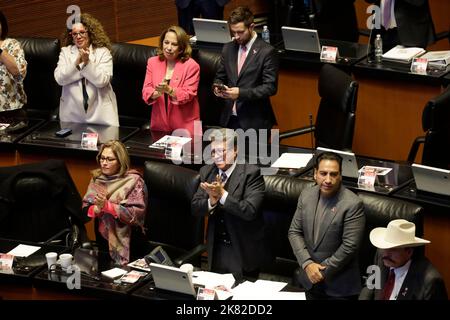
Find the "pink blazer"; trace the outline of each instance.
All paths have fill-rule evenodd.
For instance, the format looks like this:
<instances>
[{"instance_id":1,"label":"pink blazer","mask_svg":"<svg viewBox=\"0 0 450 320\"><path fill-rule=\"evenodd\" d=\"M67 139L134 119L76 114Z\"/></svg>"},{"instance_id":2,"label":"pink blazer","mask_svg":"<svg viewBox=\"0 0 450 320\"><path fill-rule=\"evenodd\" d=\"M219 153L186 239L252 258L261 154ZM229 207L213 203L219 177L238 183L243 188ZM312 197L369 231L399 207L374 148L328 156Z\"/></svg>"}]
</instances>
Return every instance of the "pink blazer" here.
<instances>
[{"instance_id":1,"label":"pink blazer","mask_svg":"<svg viewBox=\"0 0 450 320\"><path fill-rule=\"evenodd\" d=\"M171 132L176 129L183 128L187 129L193 138L194 130L194 120L200 121L200 116L199 105L197 95L197 91L200 78L200 68L197 62L191 58L184 62L178 61L175 66L172 77L170 81L170 86L175 89L176 98L168 98L167 111L165 105L164 95L153 101L150 98L154 92L157 85L162 82L165 77L166 71L166 61L161 61L157 55L148 59L146 75L142 92L143 99L147 104L152 105L152 111L150 129L157 131L166 131ZM201 134L201 125L200 130L194 134Z\"/></svg>"}]
</instances>

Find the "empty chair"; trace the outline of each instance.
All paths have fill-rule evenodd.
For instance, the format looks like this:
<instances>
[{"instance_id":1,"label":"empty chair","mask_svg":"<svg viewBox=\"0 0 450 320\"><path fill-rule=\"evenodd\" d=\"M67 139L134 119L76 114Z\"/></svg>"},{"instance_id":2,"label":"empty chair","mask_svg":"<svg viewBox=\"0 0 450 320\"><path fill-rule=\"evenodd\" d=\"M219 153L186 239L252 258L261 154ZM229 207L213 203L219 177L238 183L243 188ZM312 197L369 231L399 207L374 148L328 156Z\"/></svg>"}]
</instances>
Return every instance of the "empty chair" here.
<instances>
[{"instance_id":1,"label":"empty chair","mask_svg":"<svg viewBox=\"0 0 450 320\"><path fill-rule=\"evenodd\" d=\"M52 116L56 117L59 105L61 93L61 88L56 82L54 76L54 71L57 65L60 49L60 43L58 39L48 38L17 38L23 48L27 64L27 74L24 80L24 87L27 97L27 104L24 106L30 118L47 119Z\"/></svg>"},{"instance_id":2,"label":"empty chair","mask_svg":"<svg viewBox=\"0 0 450 320\"><path fill-rule=\"evenodd\" d=\"M77 245L73 242L81 243L86 237L86 232L84 224L88 219L81 214L81 198L63 161L59 160L48 160L43 162L0 168L0 237L35 242L48 242L59 239L62 245Z\"/></svg>"},{"instance_id":3,"label":"empty chair","mask_svg":"<svg viewBox=\"0 0 450 320\"><path fill-rule=\"evenodd\" d=\"M220 120L220 115L224 106L224 99L215 97L212 88L212 84L219 66L221 56L215 50L201 49L203 50L194 49L192 57L201 67L201 75L197 94L200 107L200 118L204 127L213 126L219 126Z\"/></svg>"},{"instance_id":4,"label":"empty chair","mask_svg":"<svg viewBox=\"0 0 450 320\"><path fill-rule=\"evenodd\" d=\"M143 45L122 43L114 43L112 46L113 64L114 68L113 73L113 77L111 83L116 96L119 116L119 122L121 126L143 126L149 128L150 123L151 109L142 99L142 92L146 71L147 62L148 58L156 55L156 48Z\"/></svg>"},{"instance_id":5,"label":"empty chair","mask_svg":"<svg viewBox=\"0 0 450 320\"><path fill-rule=\"evenodd\" d=\"M284 281L291 282L295 269L299 266L288 239L288 232L292 219L297 208L297 204L299 196L303 189L311 187L315 184L313 181L280 175L264 176L265 184L266 188L264 197L263 210L267 243L267 249L272 253L272 263L261 269L261 276L276 281Z\"/></svg>"},{"instance_id":6,"label":"empty chair","mask_svg":"<svg viewBox=\"0 0 450 320\"><path fill-rule=\"evenodd\" d=\"M191 214L191 200L199 185L199 174L194 170L171 164L152 161L145 162L144 180L148 188L148 211L145 222L146 234L148 241L147 253L160 244L177 266L190 259L190 257L181 257L184 255L192 253L193 256L199 257L199 253L206 249L203 245L204 235L204 217L196 217ZM199 265L199 259L194 263Z\"/></svg>"},{"instance_id":7,"label":"empty chair","mask_svg":"<svg viewBox=\"0 0 450 320\"><path fill-rule=\"evenodd\" d=\"M424 108L422 115L422 127L426 135L424 136L417 137L413 143L408 156L408 162L414 162L417 155L420 144L423 144L423 150L421 163L424 165L446 169L450 169L450 128L449 124L450 114L450 88L447 88L444 92L429 101Z\"/></svg>"},{"instance_id":8,"label":"empty chair","mask_svg":"<svg viewBox=\"0 0 450 320\"><path fill-rule=\"evenodd\" d=\"M321 98L314 126L308 126L280 133L280 140L314 131L315 143L315 147L323 147L340 150L351 150L353 140L355 125L358 87L358 83L352 79L352 77L343 71L329 64L325 64L321 69L318 84L319 94Z\"/></svg>"}]
</instances>

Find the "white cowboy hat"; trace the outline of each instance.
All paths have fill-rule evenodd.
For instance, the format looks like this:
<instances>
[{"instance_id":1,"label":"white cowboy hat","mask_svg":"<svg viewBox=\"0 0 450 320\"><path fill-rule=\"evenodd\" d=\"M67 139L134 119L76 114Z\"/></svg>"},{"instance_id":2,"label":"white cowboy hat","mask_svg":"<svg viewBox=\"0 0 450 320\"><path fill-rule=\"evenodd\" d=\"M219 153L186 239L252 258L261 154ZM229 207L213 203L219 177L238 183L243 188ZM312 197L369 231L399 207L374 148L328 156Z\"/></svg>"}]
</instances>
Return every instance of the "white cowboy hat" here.
<instances>
[{"instance_id":1,"label":"white cowboy hat","mask_svg":"<svg viewBox=\"0 0 450 320\"><path fill-rule=\"evenodd\" d=\"M378 248L382 249L386 249L404 247L413 247L423 245L431 242L430 241L416 237L415 236L415 224L406 220L402 219L398 219L390 221L386 229L381 227L373 229L370 233L370 240L373 245Z\"/></svg>"}]
</instances>

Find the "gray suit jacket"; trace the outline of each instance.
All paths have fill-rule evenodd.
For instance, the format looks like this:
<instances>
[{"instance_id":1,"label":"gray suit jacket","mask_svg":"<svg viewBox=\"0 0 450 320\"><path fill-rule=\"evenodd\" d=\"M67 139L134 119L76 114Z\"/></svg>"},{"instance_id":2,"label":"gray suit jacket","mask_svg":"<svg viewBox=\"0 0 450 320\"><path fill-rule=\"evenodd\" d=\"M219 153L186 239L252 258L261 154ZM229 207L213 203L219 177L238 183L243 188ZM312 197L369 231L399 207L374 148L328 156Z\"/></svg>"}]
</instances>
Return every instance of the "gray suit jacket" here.
<instances>
[{"instance_id":1,"label":"gray suit jacket","mask_svg":"<svg viewBox=\"0 0 450 320\"><path fill-rule=\"evenodd\" d=\"M246 164L237 164L233 172L226 183L226 188L228 195L226 200L223 206L219 204L212 214L208 214L208 195L204 190L199 187L192 200L192 214L201 216L208 215L208 226L207 243L209 267L213 258L214 236L216 220L216 210L222 211L228 233L237 255L241 257L243 268L247 271L251 271L262 266L266 262L269 257L264 246L265 240L264 221L262 215L261 208L264 196L265 187L263 178L260 174L260 170L257 166ZM216 165L208 165L200 168L200 182L213 182L218 172Z\"/></svg>"},{"instance_id":2,"label":"gray suit jacket","mask_svg":"<svg viewBox=\"0 0 450 320\"><path fill-rule=\"evenodd\" d=\"M448 298L444 281L439 273L425 256L413 256L410 267L398 295L397 300L447 300ZM359 299L362 300L380 300L382 295L382 289L388 277L389 268L385 267L378 250L375 258L376 264L380 267L381 273L381 289L369 289L365 286L362 290Z\"/></svg>"},{"instance_id":3,"label":"gray suit jacket","mask_svg":"<svg viewBox=\"0 0 450 320\"><path fill-rule=\"evenodd\" d=\"M324 216L317 242L314 242L314 219L318 203L320 190L319 185L303 191L299 197L297 209L293 218L288 234L289 240L300 266L309 260L327 266L323 272L325 293L330 296L347 296L359 294L361 287L361 282L357 255L365 227L365 218L362 201L352 192L341 186ZM312 284L301 266L300 271L300 283L308 290L312 288Z\"/></svg>"}]
</instances>

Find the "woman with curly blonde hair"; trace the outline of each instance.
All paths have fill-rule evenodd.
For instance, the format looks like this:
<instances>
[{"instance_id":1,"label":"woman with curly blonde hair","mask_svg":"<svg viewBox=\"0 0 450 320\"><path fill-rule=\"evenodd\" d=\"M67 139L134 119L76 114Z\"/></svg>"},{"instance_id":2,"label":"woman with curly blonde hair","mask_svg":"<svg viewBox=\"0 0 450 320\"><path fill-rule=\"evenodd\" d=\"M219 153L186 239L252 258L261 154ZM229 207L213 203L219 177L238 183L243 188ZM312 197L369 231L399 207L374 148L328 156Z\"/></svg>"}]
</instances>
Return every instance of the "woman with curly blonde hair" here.
<instances>
[{"instance_id":1,"label":"woman with curly blonde hair","mask_svg":"<svg viewBox=\"0 0 450 320\"><path fill-rule=\"evenodd\" d=\"M66 122L90 123L115 126L119 126L116 97L111 85L111 81L113 74L113 64L111 52L111 43L100 22L88 14L84 13L79 16L79 22L75 22L70 30L64 33L62 41L62 47L57 67L54 73L57 83L63 87L59 110L60 120Z\"/></svg>"}]
</instances>

